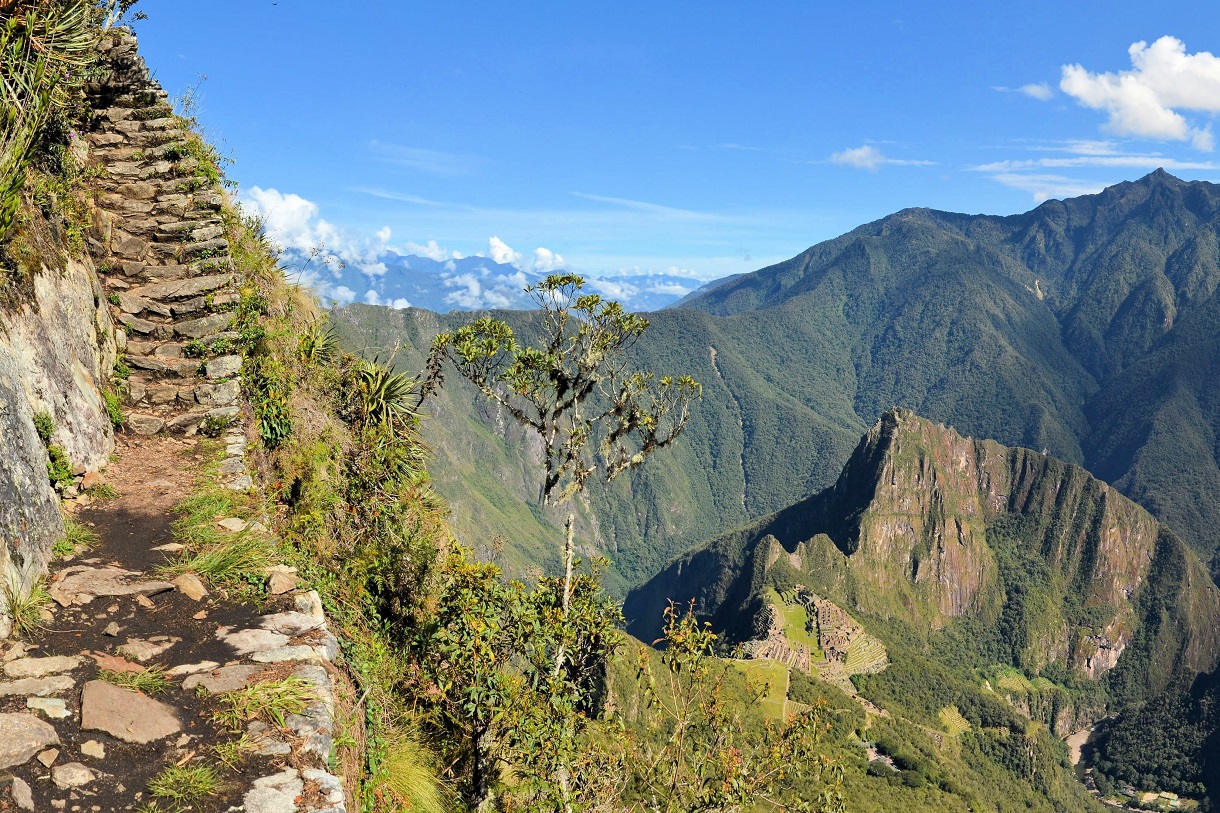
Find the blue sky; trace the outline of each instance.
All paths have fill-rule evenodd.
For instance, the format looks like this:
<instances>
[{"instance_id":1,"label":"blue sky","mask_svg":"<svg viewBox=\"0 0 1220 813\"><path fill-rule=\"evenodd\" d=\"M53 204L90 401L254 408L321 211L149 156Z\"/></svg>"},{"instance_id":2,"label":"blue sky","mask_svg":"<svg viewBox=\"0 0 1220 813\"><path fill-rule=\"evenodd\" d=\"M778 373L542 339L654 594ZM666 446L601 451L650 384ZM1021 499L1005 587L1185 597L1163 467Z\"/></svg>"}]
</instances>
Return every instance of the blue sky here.
<instances>
[{"instance_id":1,"label":"blue sky","mask_svg":"<svg viewBox=\"0 0 1220 813\"><path fill-rule=\"evenodd\" d=\"M142 52L169 93L178 97L203 74L197 97L199 120L235 161L229 171L247 202L262 209L284 244L304 246L319 240L356 261L372 263L384 247L442 257L480 253L542 270L560 263L591 275L654 272L705 279L757 269L878 217L911 205L995 215L1025 211L1041 200L1090 192L1163 166L1181 178L1220 181L1220 159L1212 139L1220 91L1220 8L1201 2L988 2L566 3L229 1L143 0L148 19L137 24Z\"/></svg>"}]
</instances>

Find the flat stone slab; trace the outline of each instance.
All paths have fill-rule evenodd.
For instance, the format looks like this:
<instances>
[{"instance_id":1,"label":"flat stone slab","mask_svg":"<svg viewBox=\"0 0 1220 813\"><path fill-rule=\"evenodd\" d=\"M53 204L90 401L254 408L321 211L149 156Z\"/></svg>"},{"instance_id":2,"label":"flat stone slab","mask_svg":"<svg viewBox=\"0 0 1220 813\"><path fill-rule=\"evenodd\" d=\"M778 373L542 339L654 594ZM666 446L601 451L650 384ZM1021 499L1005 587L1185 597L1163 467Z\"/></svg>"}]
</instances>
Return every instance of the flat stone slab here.
<instances>
[{"instance_id":1,"label":"flat stone slab","mask_svg":"<svg viewBox=\"0 0 1220 813\"><path fill-rule=\"evenodd\" d=\"M126 643L118 647L116 651L121 655L141 662L145 662L168 650L182 639L173 637L165 640L155 641L136 638L129 639Z\"/></svg>"},{"instance_id":2,"label":"flat stone slab","mask_svg":"<svg viewBox=\"0 0 1220 813\"><path fill-rule=\"evenodd\" d=\"M54 727L30 713L2 713L0 717L0 770L23 764L48 745L60 743Z\"/></svg>"},{"instance_id":3,"label":"flat stone slab","mask_svg":"<svg viewBox=\"0 0 1220 813\"><path fill-rule=\"evenodd\" d=\"M304 783L295 769L288 769L283 772L255 780L252 789L244 795L243 806L247 813L294 813L297 809L295 800L304 791Z\"/></svg>"},{"instance_id":4,"label":"flat stone slab","mask_svg":"<svg viewBox=\"0 0 1220 813\"><path fill-rule=\"evenodd\" d=\"M295 636L323 627L324 621L312 615L299 612L287 611L261 617L259 621L260 627L289 636Z\"/></svg>"},{"instance_id":5,"label":"flat stone slab","mask_svg":"<svg viewBox=\"0 0 1220 813\"><path fill-rule=\"evenodd\" d=\"M55 719L61 719L73 716L71 712L66 707L66 703L63 699L57 698L29 697L26 702L27 709L42 711L48 718Z\"/></svg>"},{"instance_id":6,"label":"flat stone slab","mask_svg":"<svg viewBox=\"0 0 1220 813\"><path fill-rule=\"evenodd\" d=\"M178 665L167 670L165 674L171 677L176 677L195 674L216 669L220 667L220 663L213 661L203 661L198 663Z\"/></svg>"},{"instance_id":7,"label":"flat stone slab","mask_svg":"<svg viewBox=\"0 0 1220 813\"><path fill-rule=\"evenodd\" d=\"M76 566L67 568L60 572L60 578L52 583L49 591L53 599L62 606L67 607L73 604L86 605L98 596L116 596L137 594L151 595L175 589L171 583L158 580L143 580L143 574L116 567L102 567Z\"/></svg>"},{"instance_id":8,"label":"flat stone slab","mask_svg":"<svg viewBox=\"0 0 1220 813\"><path fill-rule=\"evenodd\" d=\"M208 671L189 675L182 683L183 689L189 691L201 686L209 692L214 694L239 690L246 686L250 677L265 667L248 664L233 664Z\"/></svg>"},{"instance_id":9,"label":"flat stone slab","mask_svg":"<svg viewBox=\"0 0 1220 813\"><path fill-rule=\"evenodd\" d=\"M96 778L92 771L80 762L72 762L59 765L52 769L52 779L56 786L62 789L80 787L91 782Z\"/></svg>"},{"instance_id":10,"label":"flat stone slab","mask_svg":"<svg viewBox=\"0 0 1220 813\"><path fill-rule=\"evenodd\" d=\"M233 315L229 313L217 313L196 319L177 323L173 327L176 334L189 338L201 338L209 334L224 330L232 323Z\"/></svg>"},{"instance_id":11,"label":"flat stone slab","mask_svg":"<svg viewBox=\"0 0 1220 813\"><path fill-rule=\"evenodd\" d=\"M40 678L26 678L10 682L0 683L0 697L7 696L38 696L43 697L60 693L75 687L75 682L71 677L64 675L54 675Z\"/></svg>"},{"instance_id":12,"label":"flat stone slab","mask_svg":"<svg viewBox=\"0 0 1220 813\"><path fill-rule=\"evenodd\" d=\"M94 680L86 683L82 693L81 712L81 726L83 730L102 731L126 742L137 743L148 743L178 733L182 725L171 707L137 692L132 691L101 681Z\"/></svg>"},{"instance_id":13,"label":"flat stone slab","mask_svg":"<svg viewBox=\"0 0 1220 813\"><path fill-rule=\"evenodd\" d=\"M134 295L149 299L188 299L223 287L229 284L233 278L231 274L217 274L163 282L142 286L131 291Z\"/></svg>"},{"instance_id":14,"label":"flat stone slab","mask_svg":"<svg viewBox=\"0 0 1220 813\"><path fill-rule=\"evenodd\" d=\"M51 674L69 671L78 667L82 659L78 656L53 656L51 657L30 657L18 659L4 664L3 672L9 677L14 678L40 677Z\"/></svg>"},{"instance_id":15,"label":"flat stone slab","mask_svg":"<svg viewBox=\"0 0 1220 813\"><path fill-rule=\"evenodd\" d=\"M229 632L226 628L217 631L217 637L236 650L238 654L247 655L263 651L278 649L285 646L289 643L290 636L263 629L244 629L237 632Z\"/></svg>"},{"instance_id":16,"label":"flat stone slab","mask_svg":"<svg viewBox=\"0 0 1220 813\"><path fill-rule=\"evenodd\" d=\"M289 661L313 661L326 660L325 656L317 647L305 645L291 645L269 650L256 652L250 657L254 661L260 663L275 663Z\"/></svg>"}]
</instances>

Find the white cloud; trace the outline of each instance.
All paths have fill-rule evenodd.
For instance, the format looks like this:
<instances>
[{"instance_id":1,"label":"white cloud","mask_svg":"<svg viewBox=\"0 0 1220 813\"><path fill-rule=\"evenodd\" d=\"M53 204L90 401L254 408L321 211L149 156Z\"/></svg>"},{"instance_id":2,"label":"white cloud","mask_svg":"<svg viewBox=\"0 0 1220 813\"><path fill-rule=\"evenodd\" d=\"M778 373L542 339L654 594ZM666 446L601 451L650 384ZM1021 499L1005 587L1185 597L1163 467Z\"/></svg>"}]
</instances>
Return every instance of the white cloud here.
<instances>
[{"instance_id":1,"label":"white cloud","mask_svg":"<svg viewBox=\"0 0 1220 813\"><path fill-rule=\"evenodd\" d=\"M369 277L380 276L384 276L388 270L387 266L382 262L368 263L360 265L360 270Z\"/></svg>"},{"instance_id":2,"label":"white cloud","mask_svg":"<svg viewBox=\"0 0 1220 813\"><path fill-rule=\"evenodd\" d=\"M284 194L273 188L267 189L253 186L241 195L240 202L245 209L261 217L271 238L283 248L308 252L319 244L334 240L339 233L335 227L318 216L319 210L316 204L293 193Z\"/></svg>"},{"instance_id":3,"label":"white cloud","mask_svg":"<svg viewBox=\"0 0 1220 813\"><path fill-rule=\"evenodd\" d=\"M646 291L650 293L670 295L678 297L682 297L689 293L694 289L675 283L658 283L648 287Z\"/></svg>"},{"instance_id":4,"label":"white cloud","mask_svg":"<svg viewBox=\"0 0 1220 813\"><path fill-rule=\"evenodd\" d=\"M1109 155L1101 154L1089 154L1055 158L1047 158L1023 160L1004 160L970 167L976 171L991 172L1009 172L1040 168L1069 168L1092 167L1127 168L1152 170L1158 168L1169 170L1220 170L1220 164L1213 162L1182 161L1154 153L1143 154L1134 153Z\"/></svg>"},{"instance_id":5,"label":"white cloud","mask_svg":"<svg viewBox=\"0 0 1220 813\"><path fill-rule=\"evenodd\" d=\"M1053 91L1047 82L1040 83L1030 83L1017 88L1017 91L1032 98L1042 101L1046 101L1053 97Z\"/></svg>"},{"instance_id":6,"label":"white cloud","mask_svg":"<svg viewBox=\"0 0 1220 813\"><path fill-rule=\"evenodd\" d=\"M443 248L439 246L436 240L430 240L425 244L420 244L409 241L405 244L405 249L408 253L438 261L445 260L451 258L456 258L456 253L451 254Z\"/></svg>"},{"instance_id":7,"label":"white cloud","mask_svg":"<svg viewBox=\"0 0 1220 813\"><path fill-rule=\"evenodd\" d=\"M620 302L637 297L641 290L636 286L628 283L597 278L586 278L586 285L601 295Z\"/></svg>"},{"instance_id":8,"label":"white cloud","mask_svg":"<svg viewBox=\"0 0 1220 813\"><path fill-rule=\"evenodd\" d=\"M993 176L996 181L1013 188L1031 193L1035 201L1040 203L1051 198L1064 198L1097 193L1103 190L1106 184L1081 180L1060 175L1019 173L1000 173Z\"/></svg>"},{"instance_id":9,"label":"white cloud","mask_svg":"<svg viewBox=\"0 0 1220 813\"><path fill-rule=\"evenodd\" d=\"M389 226L384 226L376 232L376 237L382 244L386 244L391 239L392 231Z\"/></svg>"},{"instance_id":10,"label":"white cloud","mask_svg":"<svg viewBox=\"0 0 1220 813\"><path fill-rule=\"evenodd\" d=\"M400 310L408 308L411 306L409 301L405 298L396 298L390 305L390 307Z\"/></svg>"},{"instance_id":11,"label":"white cloud","mask_svg":"<svg viewBox=\"0 0 1220 813\"><path fill-rule=\"evenodd\" d=\"M445 302L464 308L472 309L485 308L507 308L512 306L512 300L504 292L486 288L477 277L468 273L445 278L442 283L447 287L456 289L445 296Z\"/></svg>"},{"instance_id":12,"label":"white cloud","mask_svg":"<svg viewBox=\"0 0 1220 813\"><path fill-rule=\"evenodd\" d=\"M441 176L461 176L474 174L483 162L478 156L454 153L382 142L372 141L370 146L388 162L403 167Z\"/></svg>"},{"instance_id":13,"label":"white cloud","mask_svg":"<svg viewBox=\"0 0 1220 813\"><path fill-rule=\"evenodd\" d=\"M329 291L329 298L335 301L339 306L343 306L349 304L355 300L356 296L355 292L345 286L337 286Z\"/></svg>"},{"instance_id":14,"label":"white cloud","mask_svg":"<svg viewBox=\"0 0 1220 813\"><path fill-rule=\"evenodd\" d=\"M1163 140L1190 141L1195 148L1206 151L1214 148L1214 138L1209 127L1191 123L1180 111L1214 114L1220 111L1220 58L1206 51L1188 55L1184 42L1174 37L1164 36L1149 45L1144 41L1134 43L1128 50L1132 65L1131 71L1092 73L1079 64L1063 65L1060 89L1086 107L1105 111L1108 115L1106 128L1117 135Z\"/></svg>"},{"instance_id":15,"label":"white cloud","mask_svg":"<svg viewBox=\"0 0 1220 813\"><path fill-rule=\"evenodd\" d=\"M510 247L497 236L491 236L488 241L489 247L489 256L494 262L502 264L511 264L515 265L521 262L523 258L521 254Z\"/></svg>"},{"instance_id":16,"label":"white cloud","mask_svg":"<svg viewBox=\"0 0 1220 813\"><path fill-rule=\"evenodd\" d=\"M866 144L856 148L851 148L836 152L830 156L830 161L836 164L874 171L885 165L920 166L932 166L935 162L923 160L897 159L887 157L882 151L871 145Z\"/></svg>"},{"instance_id":17,"label":"white cloud","mask_svg":"<svg viewBox=\"0 0 1220 813\"><path fill-rule=\"evenodd\" d=\"M544 274L548 274L563 268L565 261L562 256L544 247L537 247L533 253L533 260L531 266L533 271Z\"/></svg>"}]
</instances>

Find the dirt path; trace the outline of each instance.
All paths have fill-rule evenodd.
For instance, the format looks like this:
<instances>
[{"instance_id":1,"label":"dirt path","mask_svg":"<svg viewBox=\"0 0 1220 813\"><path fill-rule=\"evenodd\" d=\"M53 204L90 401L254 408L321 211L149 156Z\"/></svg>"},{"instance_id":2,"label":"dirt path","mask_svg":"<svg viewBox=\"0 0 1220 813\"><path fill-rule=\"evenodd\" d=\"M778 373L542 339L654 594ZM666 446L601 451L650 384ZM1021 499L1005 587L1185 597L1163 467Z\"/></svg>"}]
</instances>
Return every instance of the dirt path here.
<instances>
[{"instance_id":1,"label":"dirt path","mask_svg":"<svg viewBox=\"0 0 1220 813\"><path fill-rule=\"evenodd\" d=\"M330 713L317 702L299 718L306 735L318 735L315 743L254 721L247 726L246 739L255 743L227 767L218 759L217 746L238 740L212 721L221 701L210 693L240 689L250 683L298 674L316 685L329 683L321 658L313 650L324 630L321 616L291 611L303 603L292 595L268 597L263 607L237 601L216 590L200 597L190 584L172 584L156 570L175 554L155 548L173 544L173 507L188 495L206 460L198 441L156 437L122 441L105 479L120 495L73 506L77 521L94 528L100 538L91 550L52 563L50 586L55 603L45 631L30 642L0 646L0 772L9 771L16 779L0 783L0 810L75 811L139 810L152 801L148 783L170 766L214 769L219 777L215 793L182 809L220 812L243 804L246 811L331 808L334 789L318 776L330 752ZM118 687L102 671L137 672L155 667L168 672L170 684L162 691L148 694ZM259 797L282 806L259 807ZM159 810L173 809L162 799Z\"/></svg>"}]
</instances>

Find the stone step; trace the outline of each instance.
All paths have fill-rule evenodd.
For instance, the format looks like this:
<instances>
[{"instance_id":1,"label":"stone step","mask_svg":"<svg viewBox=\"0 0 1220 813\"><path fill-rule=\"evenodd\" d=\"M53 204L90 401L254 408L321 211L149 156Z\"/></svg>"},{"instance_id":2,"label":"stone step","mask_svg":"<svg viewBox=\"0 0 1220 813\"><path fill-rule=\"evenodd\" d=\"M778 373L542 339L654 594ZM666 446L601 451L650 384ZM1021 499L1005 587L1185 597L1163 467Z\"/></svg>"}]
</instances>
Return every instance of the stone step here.
<instances>
[{"instance_id":1,"label":"stone step","mask_svg":"<svg viewBox=\"0 0 1220 813\"><path fill-rule=\"evenodd\" d=\"M183 242L187 241L198 243L212 240L224 234L224 227L219 219L211 219L199 221L175 221L159 225L154 234L154 239L163 242Z\"/></svg>"},{"instance_id":2,"label":"stone step","mask_svg":"<svg viewBox=\"0 0 1220 813\"><path fill-rule=\"evenodd\" d=\"M224 312L212 314L196 319L175 323L172 329L177 336L195 339L202 339L226 330L233 322L233 313Z\"/></svg>"},{"instance_id":3,"label":"stone step","mask_svg":"<svg viewBox=\"0 0 1220 813\"><path fill-rule=\"evenodd\" d=\"M145 312L168 318L172 316L170 307L162 303L139 296L127 291L117 293L118 307L122 313L137 316Z\"/></svg>"},{"instance_id":4,"label":"stone step","mask_svg":"<svg viewBox=\"0 0 1220 813\"><path fill-rule=\"evenodd\" d=\"M166 375L179 376L194 376L198 371L201 363L199 359L142 356L133 354L125 356L125 361L129 367Z\"/></svg>"},{"instance_id":5,"label":"stone step","mask_svg":"<svg viewBox=\"0 0 1220 813\"><path fill-rule=\"evenodd\" d=\"M132 289L131 294L149 299L166 300L179 300L192 298L213 291L220 289L230 284L234 279L232 274L217 274L151 284Z\"/></svg>"},{"instance_id":6,"label":"stone step","mask_svg":"<svg viewBox=\"0 0 1220 813\"><path fill-rule=\"evenodd\" d=\"M215 237L200 242L187 245L181 250L184 257L200 257L200 255L214 256L222 254L228 254L229 250L229 244L227 239L222 237Z\"/></svg>"}]
</instances>

